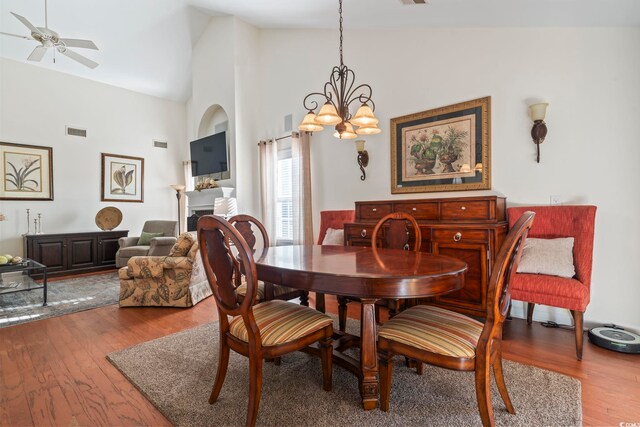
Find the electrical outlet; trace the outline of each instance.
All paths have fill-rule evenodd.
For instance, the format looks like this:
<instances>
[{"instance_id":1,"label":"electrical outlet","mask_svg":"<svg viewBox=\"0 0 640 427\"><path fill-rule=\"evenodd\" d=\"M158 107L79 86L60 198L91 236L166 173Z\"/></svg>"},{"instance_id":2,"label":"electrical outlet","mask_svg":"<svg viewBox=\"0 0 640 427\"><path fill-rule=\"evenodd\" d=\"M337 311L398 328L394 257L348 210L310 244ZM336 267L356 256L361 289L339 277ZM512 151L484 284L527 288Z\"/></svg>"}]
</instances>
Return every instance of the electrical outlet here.
<instances>
[{"instance_id":1,"label":"electrical outlet","mask_svg":"<svg viewBox=\"0 0 640 427\"><path fill-rule=\"evenodd\" d=\"M561 196L557 195L551 195L550 198L550 205L561 205L562 203Z\"/></svg>"}]
</instances>

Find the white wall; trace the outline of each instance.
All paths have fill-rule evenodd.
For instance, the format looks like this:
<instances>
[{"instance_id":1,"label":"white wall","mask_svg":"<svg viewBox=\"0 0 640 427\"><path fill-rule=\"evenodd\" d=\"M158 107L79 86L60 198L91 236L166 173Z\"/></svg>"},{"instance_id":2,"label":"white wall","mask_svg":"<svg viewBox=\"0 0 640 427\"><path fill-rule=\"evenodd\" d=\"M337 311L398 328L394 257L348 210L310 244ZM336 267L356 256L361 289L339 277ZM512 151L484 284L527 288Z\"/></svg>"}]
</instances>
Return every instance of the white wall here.
<instances>
[{"instance_id":1,"label":"white wall","mask_svg":"<svg viewBox=\"0 0 640 427\"><path fill-rule=\"evenodd\" d=\"M394 117L490 95L492 99L491 155L493 190L507 196L509 204L549 204L549 195L560 195L564 203L594 204L598 206L591 305L585 314L588 320L640 327L640 288L635 270L621 261L640 259L640 222L634 218L640 210L640 170L637 166L640 150L636 135L637 119L640 113L640 28L440 29L405 29L349 30L345 32L345 63L355 70L357 83L367 83L372 86L382 133L366 138L370 161L365 182L360 181L354 142L334 139L329 130L314 134L312 140L312 160L314 220L317 231L320 210L352 208L354 201L402 197L421 198L448 195L444 193L395 196L390 195L390 173L389 120ZM293 112L295 124L303 118L302 99L309 92L320 91L338 57L336 30L262 30L260 40L260 67L262 127L261 136L280 135L283 116ZM535 147L530 138L531 122L527 114L527 105L536 98L550 102L547 118L549 133L541 149L541 164L535 163ZM537 309L538 318L550 316L568 322L566 314L547 313ZM450 193L456 197L473 193Z\"/></svg>"},{"instance_id":2,"label":"white wall","mask_svg":"<svg viewBox=\"0 0 640 427\"><path fill-rule=\"evenodd\" d=\"M23 254L21 234L26 231L26 208L30 208L32 215L42 213L42 229L45 233L96 231L95 214L103 207L116 205L123 213L123 222L117 229L129 229L131 235L138 235L146 219L175 219L177 215L175 192L168 185L184 182L181 161L186 159L183 150L186 139L186 110L184 104L160 99L15 61L0 59L0 141L53 147L54 201L0 201L0 211L8 217L8 221L0 222L0 253ZM101 152L145 158L144 203L100 202ZM87 129L87 138L65 136L65 124ZM168 141L169 149L152 148L152 139Z\"/></svg>"}]
</instances>

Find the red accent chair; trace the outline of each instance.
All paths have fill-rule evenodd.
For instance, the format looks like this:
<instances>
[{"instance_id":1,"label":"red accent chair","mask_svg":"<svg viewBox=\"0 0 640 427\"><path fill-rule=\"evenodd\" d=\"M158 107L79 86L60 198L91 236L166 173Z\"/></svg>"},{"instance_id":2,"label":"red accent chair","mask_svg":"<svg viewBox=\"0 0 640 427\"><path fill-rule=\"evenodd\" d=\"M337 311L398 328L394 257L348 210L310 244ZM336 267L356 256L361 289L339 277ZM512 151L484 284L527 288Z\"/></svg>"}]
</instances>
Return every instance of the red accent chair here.
<instances>
[{"instance_id":1,"label":"red accent chair","mask_svg":"<svg viewBox=\"0 0 640 427\"><path fill-rule=\"evenodd\" d=\"M321 245L325 237L328 228L337 229L343 229L345 223L351 223L355 221L355 210L335 210L331 211L321 211L320 214L321 218L320 223L320 229L317 244Z\"/></svg>"},{"instance_id":2,"label":"red accent chair","mask_svg":"<svg viewBox=\"0 0 640 427\"><path fill-rule=\"evenodd\" d=\"M507 209L510 228L525 211L532 211L536 213L535 221L528 235L531 238L551 238L574 237L573 257L576 274L573 278L564 278L548 275L519 273L514 276L511 287L512 299L527 302L527 323L531 324L535 304L539 304L568 309L574 318L576 351L578 361L582 359L583 338L583 315L590 300L590 291L592 268L593 247L596 206L584 205L580 206L538 206L512 207Z\"/></svg>"},{"instance_id":3,"label":"red accent chair","mask_svg":"<svg viewBox=\"0 0 640 427\"><path fill-rule=\"evenodd\" d=\"M321 245L326 235L327 229L331 228L334 229L343 229L345 223L351 223L355 221L355 210L329 210L329 211L320 211L320 229L317 244ZM316 293L316 309L322 312L325 312L325 296L321 293Z\"/></svg>"}]
</instances>

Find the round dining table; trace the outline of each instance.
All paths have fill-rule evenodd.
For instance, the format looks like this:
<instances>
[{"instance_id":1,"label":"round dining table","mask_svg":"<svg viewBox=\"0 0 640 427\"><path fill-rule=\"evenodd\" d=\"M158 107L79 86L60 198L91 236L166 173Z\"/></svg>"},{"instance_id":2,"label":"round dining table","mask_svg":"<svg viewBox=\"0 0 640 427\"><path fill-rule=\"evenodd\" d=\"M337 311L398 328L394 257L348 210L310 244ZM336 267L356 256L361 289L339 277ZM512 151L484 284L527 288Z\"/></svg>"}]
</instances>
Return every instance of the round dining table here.
<instances>
[{"instance_id":1,"label":"round dining table","mask_svg":"<svg viewBox=\"0 0 640 427\"><path fill-rule=\"evenodd\" d=\"M361 316L359 341L360 353L358 360L341 352L348 347L339 343L341 335L334 345L334 359L337 364L346 368L358 377L363 409L375 409L379 404L379 389L377 376L378 362L376 343L377 335L376 331L375 302L383 297L401 299L430 297L461 289L464 284L464 275L468 267L465 262L450 257L422 252L351 246L294 245L265 248L255 259L258 279L269 283L326 294L358 297L361 301Z\"/></svg>"}]
</instances>

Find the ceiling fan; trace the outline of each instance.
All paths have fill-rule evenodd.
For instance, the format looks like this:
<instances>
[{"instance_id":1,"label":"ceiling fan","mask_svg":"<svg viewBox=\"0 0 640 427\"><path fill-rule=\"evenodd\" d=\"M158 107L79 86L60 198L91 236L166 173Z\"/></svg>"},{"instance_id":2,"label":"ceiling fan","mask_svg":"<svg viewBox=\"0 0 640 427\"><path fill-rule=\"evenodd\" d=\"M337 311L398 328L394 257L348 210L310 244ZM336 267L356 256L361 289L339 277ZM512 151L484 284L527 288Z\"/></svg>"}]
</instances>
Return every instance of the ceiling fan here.
<instances>
[{"instance_id":1,"label":"ceiling fan","mask_svg":"<svg viewBox=\"0 0 640 427\"><path fill-rule=\"evenodd\" d=\"M54 47L54 63L56 51L92 69L98 66L99 64L69 49L70 47L91 49L98 50L98 48L93 41L79 39L61 38L58 33L48 28L47 4L47 0L45 0L45 27L36 27L28 20L24 17L12 12L9 12L15 17L31 31L31 37L2 32L0 34L30 40L34 40L40 43L32 52L27 59L30 61L41 61L48 48Z\"/></svg>"}]
</instances>

